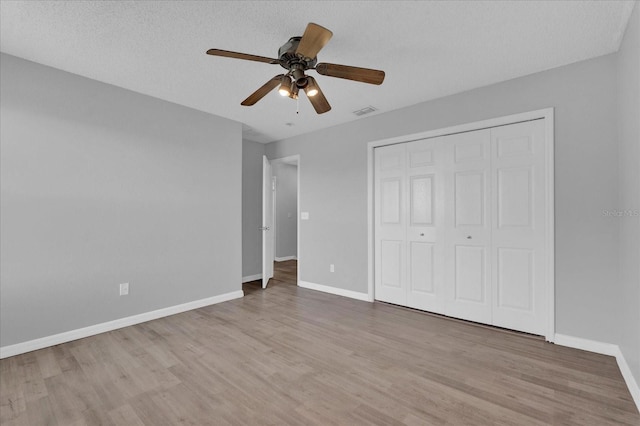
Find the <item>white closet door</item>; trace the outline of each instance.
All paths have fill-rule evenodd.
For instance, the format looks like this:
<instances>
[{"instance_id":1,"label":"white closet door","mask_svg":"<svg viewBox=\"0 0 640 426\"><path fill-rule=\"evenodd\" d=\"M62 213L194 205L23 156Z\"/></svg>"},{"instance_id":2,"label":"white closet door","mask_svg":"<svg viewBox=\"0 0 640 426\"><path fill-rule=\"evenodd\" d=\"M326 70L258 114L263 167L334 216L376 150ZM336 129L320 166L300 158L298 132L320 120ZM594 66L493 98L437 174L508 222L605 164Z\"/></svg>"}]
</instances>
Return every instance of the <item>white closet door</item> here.
<instances>
[{"instance_id":1,"label":"white closet door","mask_svg":"<svg viewBox=\"0 0 640 426\"><path fill-rule=\"evenodd\" d=\"M375 299L401 305L406 305L406 219L407 204L405 192L406 178L406 144L400 144L376 148L375 153L375 287Z\"/></svg>"},{"instance_id":2,"label":"white closet door","mask_svg":"<svg viewBox=\"0 0 640 426\"><path fill-rule=\"evenodd\" d=\"M492 183L493 189L492 203L495 211L493 215L493 262L492 274L494 278L493 299L493 324L499 326L542 335L546 333L546 287L545 242L546 228L544 120L535 120L491 129L492 157Z\"/></svg>"},{"instance_id":3,"label":"white closet door","mask_svg":"<svg viewBox=\"0 0 640 426\"><path fill-rule=\"evenodd\" d=\"M445 311L446 315L483 323L492 324L491 245L491 229L490 192L491 182L490 129L451 135L444 139L443 149L447 158L445 178L446 213L445 284Z\"/></svg>"},{"instance_id":4,"label":"white closet door","mask_svg":"<svg viewBox=\"0 0 640 426\"><path fill-rule=\"evenodd\" d=\"M548 331L548 310L547 231L545 126L544 119L375 148L375 299L477 322L543 335Z\"/></svg>"},{"instance_id":5,"label":"white closet door","mask_svg":"<svg viewBox=\"0 0 640 426\"><path fill-rule=\"evenodd\" d=\"M443 313L444 307L443 285L444 281L444 196L442 138L434 138L407 143L407 180L408 206L407 229L407 306L432 312Z\"/></svg>"}]
</instances>

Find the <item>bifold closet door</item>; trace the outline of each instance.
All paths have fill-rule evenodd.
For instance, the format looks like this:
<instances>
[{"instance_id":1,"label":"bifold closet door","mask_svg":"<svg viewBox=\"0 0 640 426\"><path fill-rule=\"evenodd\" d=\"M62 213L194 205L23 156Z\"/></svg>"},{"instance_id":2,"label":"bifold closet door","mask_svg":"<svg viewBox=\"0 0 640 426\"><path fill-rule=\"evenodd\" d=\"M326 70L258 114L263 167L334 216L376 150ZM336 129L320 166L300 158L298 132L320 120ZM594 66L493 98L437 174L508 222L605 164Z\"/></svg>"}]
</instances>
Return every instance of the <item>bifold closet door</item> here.
<instances>
[{"instance_id":1,"label":"bifold closet door","mask_svg":"<svg viewBox=\"0 0 640 426\"><path fill-rule=\"evenodd\" d=\"M546 262L547 229L545 127L544 119L525 122L382 147L375 149L375 299L473 321L541 335L547 334L548 302L547 286L548 266Z\"/></svg>"},{"instance_id":2,"label":"bifold closet door","mask_svg":"<svg viewBox=\"0 0 640 426\"><path fill-rule=\"evenodd\" d=\"M443 160L440 137L396 145L376 148L375 156L375 299L429 311L442 313L444 304L443 284L444 280L444 183L441 164Z\"/></svg>"},{"instance_id":3,"label":"bifold closet door","mask_svg":"<svg viewBox=\"0 0 640 426\"><path fill-rule=\"evenodd\" d=\"M495 211L492 217L492 228L493 325L509 328L541 335L546 333L548 313L547 289L546 240L547 227L546 214L545 128L544 119L491 128L492 160L492 201Z\"/></svg>"},{"instance_id":4,"label":"bifold closet door","mask_svg":"<svg viewBox=\"0 0 640 426\"><path fill-rule=\"evenodd\" d=\"M407 143L407 174L406 179L408 207L406 242L407 240L407 306L433 312L442 313L444 306L444 294L443 290L444 278L444 192L442 138L433 138Z\"/></svg>"},{"instance_id":5,"label":"bifold closet door","mask_svg":"<svg viewBox=\"0 0 640 426\"><path fill-rule=\"evenodd\" d=\"M451 316L468 320L490 324L492 320L491 242L491 178L490 129L482 130L451 135L444 138L443 150L446 158L445 187L445 223L446 233L445 256L445 314Z\"/></svg>"},{"instance_id":6,"label":"bifold closet door","mask_svg":"<svg viewBox=\"0 0 640 426\"><path fill-rule=\"evenodd\" d=\"M406 143L378 148L375 151L375 255L375 299L401 305L406 305L406 197Z\"/></svg>"}]
</instances>

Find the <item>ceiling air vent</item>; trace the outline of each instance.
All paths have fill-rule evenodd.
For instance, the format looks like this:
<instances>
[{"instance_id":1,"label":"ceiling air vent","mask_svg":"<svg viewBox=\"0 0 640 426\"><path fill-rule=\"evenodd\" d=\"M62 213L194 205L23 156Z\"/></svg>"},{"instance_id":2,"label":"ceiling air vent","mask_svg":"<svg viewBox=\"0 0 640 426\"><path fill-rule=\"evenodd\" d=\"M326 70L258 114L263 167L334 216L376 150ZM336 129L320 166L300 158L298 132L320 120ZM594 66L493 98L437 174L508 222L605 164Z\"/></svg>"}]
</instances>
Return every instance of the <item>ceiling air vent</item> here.
<instances>
[{"instance_id":1,"label":"ceiling air vent","mask_svg":"<svg viewBox=\"0 0 640 426\"><path fill-rule=\"evenodd\" d=\"M371 106L368 106L366 107L356 111L353 111L353 115L354 114L358 116L362 116L373 112L377 110L375 107Z\"/></svg>"}]
</instances>

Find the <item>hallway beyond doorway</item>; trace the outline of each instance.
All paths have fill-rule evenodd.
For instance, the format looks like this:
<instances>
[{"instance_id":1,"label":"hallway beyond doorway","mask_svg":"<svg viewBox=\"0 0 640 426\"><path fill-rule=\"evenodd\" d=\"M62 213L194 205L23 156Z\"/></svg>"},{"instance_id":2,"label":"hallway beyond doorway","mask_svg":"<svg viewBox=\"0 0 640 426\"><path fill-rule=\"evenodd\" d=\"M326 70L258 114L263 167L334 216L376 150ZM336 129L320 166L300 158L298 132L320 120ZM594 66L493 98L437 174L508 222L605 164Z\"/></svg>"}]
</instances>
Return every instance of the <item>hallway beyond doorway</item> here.
<instances>
[{"instance_id":1,"label":"hallway beyond doorway","mask_svg":"<svg viewBox=\"0 0 640 426\"><path fill-rule=\"evenodd\" d=\"M274 276L270 281L267 289L277 286L297 286L297 260L286 260L288 261L274 262ZM258 290L262 290L261 280L257 280L243 283L243 290L246 296Z\"/></svg>"}]
</instances>

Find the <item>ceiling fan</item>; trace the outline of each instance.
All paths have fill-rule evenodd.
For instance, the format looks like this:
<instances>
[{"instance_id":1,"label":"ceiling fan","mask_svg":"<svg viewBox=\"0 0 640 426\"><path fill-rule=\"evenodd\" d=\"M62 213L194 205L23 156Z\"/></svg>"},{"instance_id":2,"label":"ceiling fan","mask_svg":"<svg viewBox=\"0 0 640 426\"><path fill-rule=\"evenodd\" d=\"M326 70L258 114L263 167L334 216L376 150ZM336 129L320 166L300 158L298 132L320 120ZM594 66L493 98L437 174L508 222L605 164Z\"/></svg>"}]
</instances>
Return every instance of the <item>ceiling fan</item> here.
<instances>
[{"instance_id":1,"label":"ceiling fan","mask_svg":"<svg viewBox=\"0 0 640 426\"><path fill-rule=\"evenodd\" d=\"M210 55L241 59L280 65L288 71L284 74L280 74L275 76L244 100L241 105L250 106L256 103L276 87L280 85L279 92L282 96L287 96L293 99L298 99L299 90L303 89L317 113L321 114L329 111L331 107L314 78L304 73L309 70L314 70L323 75L378 85L382 83L385 77L384 71L329 63L317 63L317 54L327 43L333 35L331 31L317 24L309 23L302 37L293 37L278 50L278 59L217 49L209 49L206 53Z\"/></svg>"}]
</instances>

